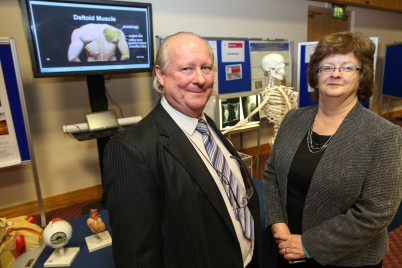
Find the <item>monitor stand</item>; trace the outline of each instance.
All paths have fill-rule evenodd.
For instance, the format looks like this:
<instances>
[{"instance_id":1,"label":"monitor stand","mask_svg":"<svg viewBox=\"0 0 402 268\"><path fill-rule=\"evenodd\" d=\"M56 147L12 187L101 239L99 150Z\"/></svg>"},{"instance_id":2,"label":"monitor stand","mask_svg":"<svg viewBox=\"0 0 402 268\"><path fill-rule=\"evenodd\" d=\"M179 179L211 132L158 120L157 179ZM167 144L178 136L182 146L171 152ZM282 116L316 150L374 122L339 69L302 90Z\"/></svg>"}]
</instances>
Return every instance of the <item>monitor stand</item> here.
<instances>
[{"instance_id":1,"label":"monitor stand","mask_svg":"<svg viewBox=\"0 0 402 268\"><path fill-rule=\"evenodd\" d=\"M108 101L106 93L105 81L103 75L89 75L85 78L87 78L87 83L90 105L92 112L97 112L104 111L108 110ZM110 137L103 137L97 139L98 153L100 168L102 187L104 185L103 162L103 155L104 149ZM106 200L104 194L102 194L101 204L106 204ZM99 204L96 205L99 207Z\"/></svg>"}]
</instances>

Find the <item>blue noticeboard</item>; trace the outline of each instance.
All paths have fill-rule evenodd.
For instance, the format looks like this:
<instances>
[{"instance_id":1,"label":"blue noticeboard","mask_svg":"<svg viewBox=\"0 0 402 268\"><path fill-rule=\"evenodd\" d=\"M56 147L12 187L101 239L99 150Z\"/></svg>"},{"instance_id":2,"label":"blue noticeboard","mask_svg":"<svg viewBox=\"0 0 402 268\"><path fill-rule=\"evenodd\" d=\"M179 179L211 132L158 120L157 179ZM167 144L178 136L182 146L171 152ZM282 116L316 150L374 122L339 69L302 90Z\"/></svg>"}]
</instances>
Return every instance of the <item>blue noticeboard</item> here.
<instances>
[{"instance_id":1,"label":"blue noticeboard","mask_svg":"<svg viewBox=\"0 0 402 268\"><path fill-rule=\"evenodd\" d=\"M16 56L15 43L14 45L13 39L7 38L0 38L0 60L5 84L14 127L19 149L22 162L30 161L30 154L27 133L25 126L22 102L19 87L20 78L19 74L18 63Z\"/></svg>"},{"instance_id":2,"label":"blue noticeboard","mask_svg":"<svg viewBox=\"0 0 402 268\"><path fill-rule=\"evenodd\" d=\"M299 107L304 107L309 106L315 104L312 100L312 92L309 88L307 78L307 72L310 56L318 42L307 42L303 43L298 43L298 61L297 84L297 90L299 93Z\"/></svg>"},{"instance_id":3,"label":"blue noticeboard","mask_svg":"<svg viewBox=\"0 0 402 268\"><path fill-rule=\"evenodd\" d=\"M386 50L385 55L383 76L382 89L382 94L387 96L398 97L402 98L402 44L392 44L386 46Z\"/></svg>"},{"instance_id":4,"label":"blue noticeboard","mask_svg":"<svg viewBox=\"0 0 402 268\"><path fill-rule=\"evenodd\" d=\"M223 49L223 44L225 40L216 40L217 44L217 58L218 74L219 94L224 94L240 92L244 92L251 91L251 80L250 57L248 40L236 40L226 41L227 42L231 42L235 44L240 44L244 54L244 61L233 61L227 62L222 59ZM236 74L240 74L238 78L234 78ZM232 74L232 78L227 77Z\"/></svg>"}]
</instances>

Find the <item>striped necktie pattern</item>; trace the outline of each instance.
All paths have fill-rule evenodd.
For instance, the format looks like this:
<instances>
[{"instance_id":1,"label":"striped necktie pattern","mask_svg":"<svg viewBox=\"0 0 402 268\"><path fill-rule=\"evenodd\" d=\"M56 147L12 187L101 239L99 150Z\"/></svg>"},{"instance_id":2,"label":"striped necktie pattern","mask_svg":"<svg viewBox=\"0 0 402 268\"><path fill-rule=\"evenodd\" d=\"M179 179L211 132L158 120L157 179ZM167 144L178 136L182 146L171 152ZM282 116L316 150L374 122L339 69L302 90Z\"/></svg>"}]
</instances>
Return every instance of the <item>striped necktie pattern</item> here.
<instances>
[{"instance_id":1,"label":"striped necktie pattern","mask_svg":"<svg viewBox=\"0 0 402 268\"><path fill-rule=\"evenodd\" d=\"M241 207L237 204L243 204L244 201L242 191L232 173L226 160L223 155L221 151L214 140L208 128L206 121L202 119L199 119L196 130L201 133L204 145L211 162L221 179L223 186L233 208L236 218L240 223L244 234L248 239L254 240L254 221L252 216L247 206Z\"/></svg>"}]
</instances>

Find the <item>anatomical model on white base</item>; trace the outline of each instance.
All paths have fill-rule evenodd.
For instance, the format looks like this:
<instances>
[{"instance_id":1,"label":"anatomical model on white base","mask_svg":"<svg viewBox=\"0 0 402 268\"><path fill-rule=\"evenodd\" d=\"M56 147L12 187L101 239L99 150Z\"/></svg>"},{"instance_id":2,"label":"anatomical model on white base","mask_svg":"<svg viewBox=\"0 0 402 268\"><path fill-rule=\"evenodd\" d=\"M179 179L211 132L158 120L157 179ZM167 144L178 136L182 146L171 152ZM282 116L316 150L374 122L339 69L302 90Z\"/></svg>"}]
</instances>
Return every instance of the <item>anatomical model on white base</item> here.
<instances>
[{"instance_id":1,"label":"anatomical model on white base","mask_svg":"<svg viewBox=\"0 0 402 268\"><path fill-rule=\"evenodd\" d=\"M72 228L70 224L66 221L60 218L56 218L51 220L42 232L42 236L45 243L49 246L56 249L54 251L45 263L43 267L51 267L70 266L80 249L79 247L75 247L65 248L64 247L70 240L72 236Z\"/></svg>"}]
</instances>

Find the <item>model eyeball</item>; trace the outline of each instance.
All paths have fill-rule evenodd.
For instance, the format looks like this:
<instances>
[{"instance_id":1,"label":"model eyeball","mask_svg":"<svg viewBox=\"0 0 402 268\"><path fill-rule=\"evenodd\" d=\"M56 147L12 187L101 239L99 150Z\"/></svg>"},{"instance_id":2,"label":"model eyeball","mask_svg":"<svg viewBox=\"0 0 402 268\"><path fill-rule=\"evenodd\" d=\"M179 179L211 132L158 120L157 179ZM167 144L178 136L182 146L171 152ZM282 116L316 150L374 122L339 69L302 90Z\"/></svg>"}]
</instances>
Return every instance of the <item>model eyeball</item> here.
<instances>
[{"instance_id":1,"label":"model eyeball","mask_svg":"<svg viewBox=\"0 0 402 268\"><path fill-rule=\"evenodd\" d=\"M62 247L68 243L71 238L72 234L72 228L70 224L66 221L60 218L56 218L49 222L49 223L45 228L43 231L42 236L44 240L45 243L49 246L53 248L58 248Z\"/></svg>"},{"instance_id":2,"label":"model eyeball","mask_svg":"<svg viewBox=\"0 0 402 268\"><path fill-rule=\"evenodd\" d=\"M53 234L50 239L50 241L52 244L57 246L63 244L65 241L66 243L67 238L66 234L63 232L58 232L54 234Z\"/></svg>"}]
</instances>

